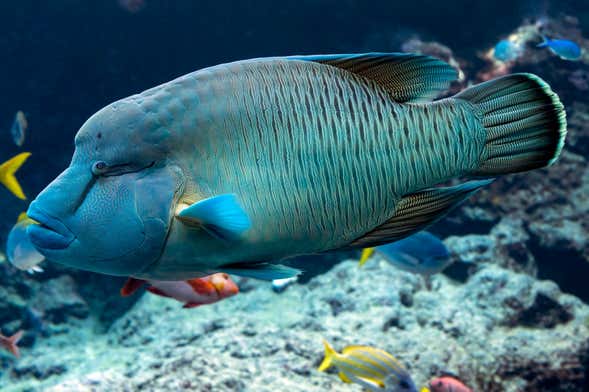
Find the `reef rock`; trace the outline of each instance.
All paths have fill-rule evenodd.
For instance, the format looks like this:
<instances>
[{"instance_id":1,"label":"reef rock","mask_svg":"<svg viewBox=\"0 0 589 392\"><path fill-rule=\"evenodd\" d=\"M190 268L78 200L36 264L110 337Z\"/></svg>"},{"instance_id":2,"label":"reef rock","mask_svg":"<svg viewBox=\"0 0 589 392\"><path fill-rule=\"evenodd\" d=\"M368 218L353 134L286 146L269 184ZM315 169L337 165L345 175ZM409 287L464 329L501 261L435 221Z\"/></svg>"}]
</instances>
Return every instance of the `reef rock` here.
<instances>
[{"instance_id":1,"label":"reef rock","mask_svg":"<svg viewBox=\"0 0 589 392\"><path fill-rule=\"evenodd\" d=\"M89 325L74 329L70 333L38 341L34 348L23 350L23 354L0 379L0 388L35 388L50 391L150 391L173 390L216 391L361 391L357 385L342 383L334 372L320 373L316 369L323 356L322 339L328 339L338 350L350 344L374 345L393 353L409 370L419 387L443 370L456 373L477 391L579 391L588 384L589 308L576 298L562 293L554 283L511 271L487 262L494 256L494 249L487 249L488 255L472 258L478 264L466 283L460 284L442 275L433 276L432 290L425 289L422 277L399 271L382 259L373 258L360 270L356 261L346 261L304 285L293 285L281 294L273 293L268 283L249 281L249 291L213 305L186 310L177 302L145 294L126 315L115 322L106 334L96 334ZM447 239L453 249L467 255L473 239ZM503 240L497 239L488 248L497 247Z\"/></svg>"}]
</instances>

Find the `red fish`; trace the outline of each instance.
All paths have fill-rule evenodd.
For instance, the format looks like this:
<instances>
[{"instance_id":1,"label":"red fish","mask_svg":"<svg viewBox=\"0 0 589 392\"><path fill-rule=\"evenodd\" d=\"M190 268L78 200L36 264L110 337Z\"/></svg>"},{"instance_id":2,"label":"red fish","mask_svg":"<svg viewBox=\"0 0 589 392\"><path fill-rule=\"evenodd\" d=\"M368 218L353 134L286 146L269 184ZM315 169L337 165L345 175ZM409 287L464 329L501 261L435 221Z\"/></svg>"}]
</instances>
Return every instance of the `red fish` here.
<instances>
[{"instance_id":1,"label":"red fish","mask_svg":"<svg viewBox=\"0 0 589 392\"><path fill-rule=\"evenodd\" d=\"M20 357L20 353L17 344L21 338L24 332L23 330L20 330L13 335L9 337L4 336L0 332L0 346L11 353L16 357Z\"/></svg>"},{"instance_id":2,"label":"red fish","mask_svg":"<svg viewBox=\"0 0 589 392\"><path fill-rule=\"evenodd\" d=\"M472 389L468 388L463 382L458 379L454 377L448 376L444 376L435 378L430 381L430 388L431 392L473 392Z\"/></svg>"},{"instance_id":3,"label":"red fish","mask_svg":"<svg viewBox=\"0 0 589 392\"><path fill-rule=\"evenodd\" d=\"M226 273L217 273L205 277L192 279L184 281L175 281L141 280L130 277L120 291L122 296L128 296L132 294L145 283L151 285L146 289L154 294L175 299L184 303L184 308L190 308L205 304L210 304L232 296L239 292L239 288Z\"/></svg>"}]
</instances>

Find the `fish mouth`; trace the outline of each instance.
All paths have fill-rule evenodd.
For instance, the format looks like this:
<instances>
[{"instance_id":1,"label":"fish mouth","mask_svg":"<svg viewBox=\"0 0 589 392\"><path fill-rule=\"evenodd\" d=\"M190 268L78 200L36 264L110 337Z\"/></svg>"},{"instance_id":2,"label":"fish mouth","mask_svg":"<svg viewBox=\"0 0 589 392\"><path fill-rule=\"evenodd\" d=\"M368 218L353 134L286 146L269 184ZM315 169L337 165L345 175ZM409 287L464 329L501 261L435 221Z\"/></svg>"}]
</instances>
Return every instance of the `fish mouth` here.
<instances>
[{"instance_id":1,"label":"fish mouth","mask_svg":"<svg viewBox=\"0 0 589 392\"><path fill-rule=\"evenodd\" d=\"M33 245L40 251L44 249L53 250L61 250L67 248L73 241L75 237L71 231L58 219L53 217L41 209L33 202L28 209L27 216L38 223L27 227L27 233Z\"/></svg>"}]
</instances>

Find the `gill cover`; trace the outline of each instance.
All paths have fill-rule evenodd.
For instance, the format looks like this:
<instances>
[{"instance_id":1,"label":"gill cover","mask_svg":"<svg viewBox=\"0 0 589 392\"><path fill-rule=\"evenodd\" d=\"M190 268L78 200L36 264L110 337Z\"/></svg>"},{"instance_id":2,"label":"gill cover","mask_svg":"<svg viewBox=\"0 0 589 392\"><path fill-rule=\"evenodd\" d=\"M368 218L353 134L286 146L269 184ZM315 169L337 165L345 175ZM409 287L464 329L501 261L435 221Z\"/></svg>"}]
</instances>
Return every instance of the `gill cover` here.
<instances>
[{"instance_id":1,"label":"gill cover","mask_svg":"<svg viewBox=\"0 0 589 392\"><path fill-rule=\"evenodd\" d=\"M178 193L182 190L183 180L180 169L176 166L160 164L136 172L110 177L94 177L89 168L83 174L72 163L71 167L46 188L30 206L29 215L42 224L28 228L31 240L38 250L50 260L76 268L114 275L131 275L140 271L158 259L164 247Z\"/></svg>"}]
</instances>

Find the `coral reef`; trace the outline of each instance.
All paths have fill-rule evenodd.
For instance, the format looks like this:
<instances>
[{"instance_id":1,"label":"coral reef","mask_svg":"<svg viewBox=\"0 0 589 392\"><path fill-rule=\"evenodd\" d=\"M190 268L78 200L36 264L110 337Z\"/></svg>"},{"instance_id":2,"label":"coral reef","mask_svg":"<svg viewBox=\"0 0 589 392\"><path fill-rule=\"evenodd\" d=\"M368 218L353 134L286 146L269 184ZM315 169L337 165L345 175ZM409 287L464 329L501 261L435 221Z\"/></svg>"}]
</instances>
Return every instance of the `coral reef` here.
<instances>
[{"instance_id":1,"label":"coral reef","mask_svg":"<svg viewBox=\"0 0 589 392\"><path fill-rule=\"evenodd\" d=\"M31 350L25 349L21 360L14 362L0 380L1 388L42 388L47 391L144 391L189 389L198 391L273 390L311 391L339 390L360 391L357 385L344 385L335 374L320 373L315 369L323 356L321 339L326 338L339 348L352 344L375 345L395 354L409 369L418 385L422 385L432 376L444 371L455 372L476 390L493 391L577 391L587 384L587 368L589 344L589 307L570 295L562 294L554 283L535 279L492 264L494 252L482 252L478 257L476 270L463 285L441 275L434 276L432 291L425 289L421 277L397 270L383 260L375 258L360 270L355 261L346 261L306 284L290 286L283 294L274 294L268 283L248 281L250 289L236 297L213 305L189 310L181 309L178 303L146 294L131 310L112 325L107 334L95 334L87 325L42 341ZM471 238L448 238L448 245L455 250L460 261L471 261ZM494 233L489 240L499 243L503 240Z\"/></svg>"}]
</instances>

